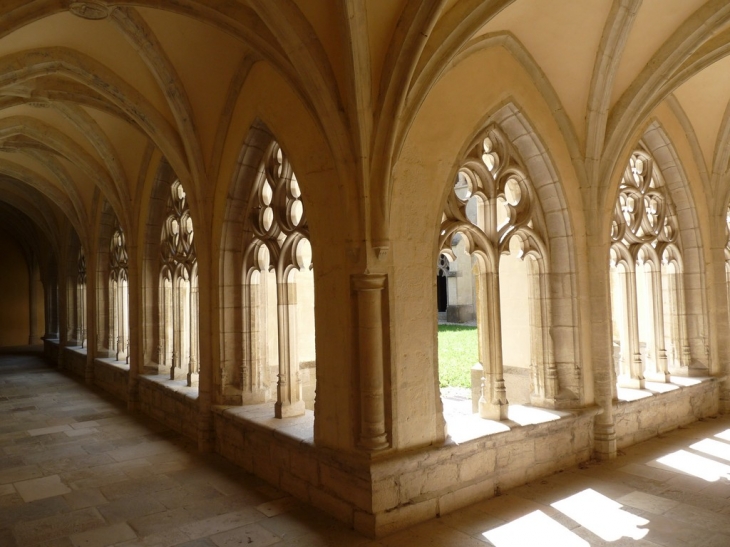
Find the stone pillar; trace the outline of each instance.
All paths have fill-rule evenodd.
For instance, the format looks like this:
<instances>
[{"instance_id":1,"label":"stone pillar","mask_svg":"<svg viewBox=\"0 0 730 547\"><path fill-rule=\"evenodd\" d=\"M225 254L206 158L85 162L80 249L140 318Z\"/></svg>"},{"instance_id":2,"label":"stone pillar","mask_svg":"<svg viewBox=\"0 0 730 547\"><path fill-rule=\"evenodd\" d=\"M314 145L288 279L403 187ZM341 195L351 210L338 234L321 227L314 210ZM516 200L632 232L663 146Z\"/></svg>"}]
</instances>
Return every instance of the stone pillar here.
<instances>
[{"instance_id":1,"label":"stone pillar","mask_svg":"<svg viewBox=\"0 0 730 547\"><path fill-rule=\"evenodd\" d=\"M142 281L144 277L141 271L137 269L137 247L129 243L127 247L129 257L128 272L128 303L129 307L128 314L128 355L129 371L127 397L127 409L133 412L139 411L139 398L138 394L139 382L139 376L145 360L144 355L144 346L142 342L143 330L140 326L142 322L142 309L141 305L142 297ZM159 284L162 291L163 284ZM161 309L160 313L165 313Z\"/></svg>"},{"instance_id":2,"label":"stone pillar","mask_svg":"<svg viewBox=\"0 0 730 547\"><path fill-rule=\"evenodd\" d=\"M365 450L374 451L385 449L389 446L386 432L384 394L384 362L382 304L383 291L387 277L385 274L366 274L353 276L352 285L357 294L360 397L360 428L358 445Z\"/></svg>"},{"instance_id":3,"label":"stone pillar","mask_svg":"<svg viewBox=\"0 0 730 547\"><path fill-rule=\"evenodd\" d=\"M623 272L625 292L624 290L628 338L627 343L630 362L630 374L628 377L622 374L619 378L619 384L623 387L642 389L645 387L645 381L643 369L643 363L639 348L639 337L637 301L636 274L635 270L629 271L628 269Z\"/></svg>"},{"instance_id":4,"label":"stone pillar","mask_svg":"<svg viewBox=\"0 0 730 547\"><path fill-rule=\"evenodd\" d=\"M494 272L480 273L477 277L477 298L478 330L480 358L484 367L484 381L482 389L482 395L479 402L479 413L481 418L496 420L507 420L509 404L507 399L503 371L501 339L501 313L499 293L499 282L498 273Z\"/></svg>"},{"instance_id":5,"label":"stone pillar","mask_svg":"<svg viewBox=\"0 0 730 547\"><path fill-rule=\"evenodd\" d=\"M658 265L652 268L651 277L653 304L655 358L656 362L656 381L665 382L670 382L670 375L668 369L668 363L667 354L665 346L664 321L663 299L664 289L662 285L662 279L660 266Z\"/></svg>"},{"instance_id":6,"label":"stone pillar","mask_svg":"<svg viewBox=\"0 0 730 547\"><path fill-rule=\"evenodd\" d=\"M37 293L35 281L35 277L38 267L37 262L34 255L32 255L28 266L29 276L29 346L38 343L37 318Z\"/></svg>"},{"instance_id":7,"label":"stone pillar","mask_svg":"<svg viewBox=\"0 0 730 547\"><path fill-rule=\"evenodd\" d=\"M86 347L86 353L85 380L87 384L93 384L94 380L94 359L96 355L97 343L97 298L98 294L96 289L97 275L88 275L83 285L83 314L82 347ZM89 272L96 272L96 265L98 254L94 251L87 256L87 264Z\"/></svg>"},{"instance_id":8,"label":"stone pillar","mask_svg":"<svg viewBox=\"0 0 730 547\"><path fill-rule=\"evenodd\" d=\"M189 324L189 361L187 379L188 386L199 386L199 302L197 276L194 273L190 280L190 292L189 296L190 300L189 309L190 307Z\"/></svg>"},{"instance_id":9,"label":"stone pillar","mask_svg":"<svg viewBox=\"0 0 730 547\"><path fill-rule=\"evenodd\" d=\"M277 307L278 331L279 369L277 387L277 400L275 404L275 417L280 418L298 416L305 414L305 404L302 396L298 368L297 345L296 288L295 284L283 279L277 281Z\"/></svg>"},{"instance_id":10,"label":"stone pillar","mask_svg":"<svg viewBox=\"0 0 730 547\"><path fill-rule=\"evenodd\" d=\"M595 416L593 443L594 456L600 460L614 459L617 455L617 443L614 422L614 399L616 391L616 378L614 372L613 343L611 322L612 300L610 277L610 243L601 229L589 226L587 266L589 271L590 313L587 324L582 324L591 343L591 355L592 369L587 369L584 379L593 379L593 390L595 403L603 411ZM624 292L627 288L624 282Z\"/></svg>"}]
</instances>

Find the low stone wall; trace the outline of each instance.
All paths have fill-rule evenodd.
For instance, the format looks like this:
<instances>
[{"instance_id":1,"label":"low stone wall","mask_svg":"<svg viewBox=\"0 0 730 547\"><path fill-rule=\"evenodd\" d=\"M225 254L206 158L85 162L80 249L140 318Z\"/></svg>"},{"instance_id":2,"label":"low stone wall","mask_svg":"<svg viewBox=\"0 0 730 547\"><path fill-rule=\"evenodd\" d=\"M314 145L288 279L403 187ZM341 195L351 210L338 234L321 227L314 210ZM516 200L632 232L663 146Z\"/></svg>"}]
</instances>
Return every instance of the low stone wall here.
<instances>
[{"instance_id":1,"label":"low stone wall","mask_svg":"<svg viewBox=\"0 0 730 547\"><path fill-rule=\"evenodd\" d=\"M182 382L169 380L159 376L147 376L143 375L139 377L138 392L138 410L180 433L197 442L198 438L198 416L197 389L184 386Z\"/></svg>"},{"instance_id":2,"label":"low stone wall","mask_svg":"<svg viewBox=\"0 0 730 547\"><path fill-rule=\"evenodd\" d=\"M593 411L579 413L551 422L515 427L511 430L458 444L451 442L439 448L428 447L418 451L386 454L372 463L358 454L345 456L314 447L312 440L296 433L296 426L274 430L246 416L246 410L221 408L214 409L216 451L228 459L290 494L327 512L371 537L379 537L427 519L448 513L477 501L492 497L496 493L587 460L592 456Z\"/></svg>"},{"instance_id":3,"label":"low stone wall","mask_svg":"<svg viewBox=\"0 0 730 547\"><path fill-rule=\"evenodd\" d=\"M64 347L62 353L62 361L60 365L62 369L82 379L86 377L87 350L78 346L73 346L69 347Z\"/></svg>"},{"instance_id":4,"label":"low stone wall","mask_svg":"<svg viewBox=\"0 0 730 547\"><path fill-rule=\"evenodd\" d=\"M509 431L494 434L458 444L450 443L435 449L431 447L420 451L396 455L374 463L372 470L373 503L372 512L355 511L355 529L381 536L430 518L444 515L478 501L493 497L497 493L590 459L593 447L593 421L596 411L588 411L549 422L515 427Z\"/></svg>"},{"instance_id":5,"label":"low stone wall","mask_svg":"<svg viewBox=\"0 0 730 547\"><path fill-rule=\"evenodd\" d=\"M94 384L106 392L124 401L128 401L128 389L129 367L109 360L94 359Z\"/></svg>"},{"instance_id":6,"label":"low stone wall","mask_svg":"<svg viewBox=\"0 0 730 547\"><path fill-rule=\"evenodd\" d=\"M44 351L44 356L52 363L56 365L59 363L59 339L43 339Z\"/></svg>"},{"instance_id":7,"label":"low stone wall","mask_svg":"<svg viewBox=\"0 0 730 547\"><path fill-rule=\"evenodd\" d=\"M643 390L639 393L651 394L650 396L632 401L618 401L614 406L615 427L618 447L623 448L651 438L657 435L691 423L701 418L714 415L719 412L719 400L720 380L715 378L706 378L696 385L678 386L669 392L652 394L649 390Z\"/></svg>"},{"instance_id":8,"label":"low stone wall","mask_svg":"<svg viewBox=\"0 0 730 547\"><path fill-rule=\"evenodd\" d=\"M352 455L352 459L348 461L348 455L336 454L329 450L315 447L312 438L313 414L310 410L301 418L289 418L285 421L273 419L273 403L243 407L214 407L213 414L216 445L215 450L229 460L277 487L310 504L319 508L352 526L355 510L368 511L370 507L370 479L366 460L359 454Z\"/></svg>"}]
</instances>

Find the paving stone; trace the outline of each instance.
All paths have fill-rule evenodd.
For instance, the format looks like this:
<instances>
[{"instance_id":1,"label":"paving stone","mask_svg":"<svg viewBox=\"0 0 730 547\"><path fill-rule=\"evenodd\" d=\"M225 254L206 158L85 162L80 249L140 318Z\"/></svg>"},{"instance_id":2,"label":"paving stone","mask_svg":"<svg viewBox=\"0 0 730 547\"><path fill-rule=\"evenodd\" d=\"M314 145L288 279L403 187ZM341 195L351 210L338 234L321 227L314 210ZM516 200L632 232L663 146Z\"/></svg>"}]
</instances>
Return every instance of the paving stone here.
<instances>
[{"instance_id":1,"label":"paving stone","mask_svg":"<svg viewBox=\"0 0 730 547\"><path fill-rule=\"evenodd\" d=\"M89 507L98 507L107 503L106 499L100 491L92 488L92 489L81 490L73 491L65 495L64 498L71 509L79 509Z\"/></svg>"},{"instance_id":2,"label":"paving stone","mask_svg":"<svg viewBox=\"0 0 730 547\"><path fill-rule=\"evenodd\" d=\"M14 483L14 487L25 501L28 502L65 494L72 490L62 483L58 474L45 477Z\"/></svg>"},{"instance_id":3,"label":"paving stone","mask_svg":"<svg viewBox=\"0 0 730 547\"><path fill-rule=\"evenodd\" d=\"M255 547L262 547L280 542L281 538L272 533L261 526L256 524L249 525L216 535L210 537L210 540L219 547L238 547L242 546Z\"/></svg>"},{"instance_id":4,"label":"paving stone","mask_svg":"<svg viewBox=\"0 0 730 547\"><path fill-rule=\"evenodd\" d=\"M124 522L141 517L158 513L161 513L167 509L163 504L146 497L138 497L135 496L96 506L99 511L109 523Z\"/></svg>"},{"instance_id":5,"label":"paving stone","mask_svg":"<svg viewBox=\"0 0 730 547\"><path fill-rule=\"evenodd\" d=\"M109 526L97 528L80 533L71 535L70 538L75 547L104 547L136 538L135 532L125 523L120 523Z\"/></svg>"},{"instance_id":6,"label":"paving stone","mask_svg":"<svg viewBox=\"0 0 730 547\"><path fill-rule=\"evenodd\" d=\"M95 508L86 508L64 514L58 514L47 518L18 523L14 528L15 535L20 545L29 545L39 542L71 535L104 525L104 520Z\"/></svg>"}]
</instances>

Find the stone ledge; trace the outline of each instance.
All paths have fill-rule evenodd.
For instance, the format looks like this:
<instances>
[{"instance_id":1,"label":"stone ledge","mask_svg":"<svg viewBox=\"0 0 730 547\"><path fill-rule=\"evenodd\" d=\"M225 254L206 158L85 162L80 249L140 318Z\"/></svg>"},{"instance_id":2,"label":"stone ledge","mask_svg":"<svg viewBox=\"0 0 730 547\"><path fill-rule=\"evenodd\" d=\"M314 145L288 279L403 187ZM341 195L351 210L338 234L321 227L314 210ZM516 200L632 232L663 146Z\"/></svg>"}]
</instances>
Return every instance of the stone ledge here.
<instances>
[{"instance_id":1,"label":"stone ledge","mask_svg":"<svg viewBox=\"0 0 730 547\"><path fill-rule=\"evenodd\" d=\"M130 367L127 363L123 361L119 361L114 358L106 358L96 357L94 360L94 364L97 365L112 367L119 370L123 371L128 372Z\"/></svg>"},{"instance_id":2,"label":"stone ledge","mask_svg":"<svg viewBox=\"0 0 730 547\"><path fill-rule=\"evenodd\" d=\"M212 411L245 426L252 425L264 431L271 431L273 436L296 443L305 443L314 445L314 411L306 410L303 416L280 419L274 418L274 402L261 404L238 406L214 406Z\"/></svg>"},{"instance_id":3,"label":"stone ledge","mask_svg":"<svg viewBox=\"0 0 730 547\"><path fill-rule=\"evenodd\" d=\"M188 387L186 380L173 380L161 375L139 375L138 377L141 384L147 382L156 386L167 392L176 398L181 399L188 399L194 401L196 401L198 397L198 387Z\"/></svg>"},{"instance_id":4,"label":"stone ledge","mask_svg":"<svg viewBox=\"0 0 730 547\"><path fill-rule=\"evenodd\" d=\"M640 390L621 388L620 394L631 399L614 400L614 423L617 447L623 448L691 423L701 418L716 414L720 411L719 390L724 377L674 377L677 383L663 384L647 383L649 389Z\"/></svg>"},{"instance_id":5,"label":"stone ledge","mask_svg":"<svg viewBox=\"0 0 730 547\"><path fill-rule=\"evenodd\" d=\"M617 388L617 393L618 399L614 401L614 406L630 403L639 400L658 396L660 397L666 394L691 388L702 384L715 382L718 383L726 380L728 376L713 376L695 377L671 376L669 383L646 381L644 389L625 388L621 387Z\"/></svg>"}]
</instances>

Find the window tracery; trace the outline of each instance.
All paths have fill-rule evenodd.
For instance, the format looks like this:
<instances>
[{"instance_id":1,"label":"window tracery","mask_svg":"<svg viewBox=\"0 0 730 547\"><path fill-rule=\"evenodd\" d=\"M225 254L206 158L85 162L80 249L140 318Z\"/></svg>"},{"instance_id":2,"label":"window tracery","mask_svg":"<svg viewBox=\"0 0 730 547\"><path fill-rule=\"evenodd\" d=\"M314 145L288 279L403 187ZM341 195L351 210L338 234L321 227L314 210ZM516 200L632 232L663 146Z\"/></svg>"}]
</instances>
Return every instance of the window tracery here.
<instances>
[{"instance_id":1,"label":"window tracery","mask_svg":"<svg viewBox=\"0 0 730 547\"><path fill-rule=\"evenodd\" d=\"M80 248L77 264L76 297L76 339L81 347L85 347L86 343L86 289L86 263L83 248Z\"/></svg>"},{"instance_id":2,"label":"window tracery","mask_svg":"<svg viewBox=\"0 0 730 547\"><path fill-rule=\"evenodd\" d=\"M275 414L277 418L302 414L306 408L302 392L303 374L314 374L315 355L314 351L313 278L308 224L298 181L289 161L277 143L273 142L265 153L258 178L253 188L249 221L250 231L244 253L244 360L242 374L244 402L262 402L269 398L271 364L276 363L276 393Z\"/></svg>"},{"instance_id":3,"label":"window tracery","mask_svg":"<svg viewBox=\"0 0 730 547\"><path fill-rule=\"evenodd\" d=\"M619 386L643 388L647 376L654 380L669 381L669 370L688 366L689 360L689 347L687 343L682 280L683 265L679 245L677 220L673 203L653 158L642 148L632 154L621 181L612 219L610 256L612 307L616 368Z\"/></svg>"},{"instance_id":4,"label":"window tracery","mask_svg":"<svg viewBox=\"0 0 730 547\"><path fill-rule=\"evenodd\" d=\"M501 286L510 280L500 280L500 261L510 255L526 262L530 336L529 366L531 399L539 404L554 402L558 393L558 380L549 333L549 304L545 278L547 250L542 236L536 228L539 207L537 198L525 168L498 127L494 126L488 128L475 140L459 170L454 184L448 197L442 219L438 250L452 261L456 259L455 248L461 236L467 253L473 257L476 286L476 310L479 344L479 357L484 370L478 409L482 418L507 419L508 403L504 377L502 317L501 305L509 306L510 302L501 303Z\"/></svg>"},{"instance_id":5,"label":"window tracery","mask_svg":"<svg viewBox=\"0 0 730 547\"><path fill-rule=\"evenodd\" d=\"M110 241L109 258L110 262L109 287L110 332L109 349L113 351L116 347L116 360L128 362L129 358L128 343L129 345L128 332L129 301L128 296L128 256L126 248L126 235L117 221Z\"/></svg>"},{"instance_id":6,"label":"window tracery","mask_svg":"<svg viewBox=\"0 0 730 547\"><path fill-rule=\"evenodd\" d=\"M185 190L178 179L171 186L167 205L168 215L163 225L161 237L160 310L161 319L160 324L160 361L164 366L169 367L171 380L184 374L189 386L197 385L199 372L198 353L198 295L197 258L195 250L193 221L190 215Z\"/></svg>"}]
</instances>

